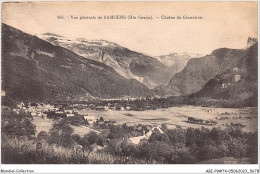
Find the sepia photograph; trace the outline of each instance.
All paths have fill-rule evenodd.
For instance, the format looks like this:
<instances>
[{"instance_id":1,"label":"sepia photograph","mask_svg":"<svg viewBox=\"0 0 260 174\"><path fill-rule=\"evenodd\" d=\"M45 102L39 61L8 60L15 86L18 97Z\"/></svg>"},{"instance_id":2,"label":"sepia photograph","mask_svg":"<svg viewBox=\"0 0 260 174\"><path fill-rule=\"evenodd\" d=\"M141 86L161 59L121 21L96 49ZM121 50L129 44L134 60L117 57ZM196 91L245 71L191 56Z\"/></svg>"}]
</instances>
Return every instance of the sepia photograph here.
<instances>
[{"instance_id":1,"label":"sepia photograph","mask_svg":"<svg viewBox=\"0 0 260 174\"><path fill-rule=\"evenodd\" d=\"M87 2L81 1L16 1L6 1L1 3L1 164L143 164L147 165L162 164L170 166L181 164L191 164L196 165L209 164L258 164L258 1L252 1L194 1L188 2L158 1L114 1ZM254 173L260 172L253 167L249 172ZM219 172L204 170L208 173Z\"/></svg>"}]
</instances>

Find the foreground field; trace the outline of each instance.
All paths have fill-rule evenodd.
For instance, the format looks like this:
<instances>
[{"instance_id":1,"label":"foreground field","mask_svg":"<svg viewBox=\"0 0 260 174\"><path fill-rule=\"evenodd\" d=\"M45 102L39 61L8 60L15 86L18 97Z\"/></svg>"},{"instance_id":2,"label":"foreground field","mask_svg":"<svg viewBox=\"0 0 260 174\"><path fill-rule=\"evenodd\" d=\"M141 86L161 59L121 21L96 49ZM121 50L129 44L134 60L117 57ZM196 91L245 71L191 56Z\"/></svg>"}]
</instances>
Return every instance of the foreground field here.
<instances>
[{"instance_id":1,"label":"foreground field","mask_svg":"<svg viewBox=\"0 0 260 174\"><path fill-rule=\"evenodd\" d=\"M21 113L17 114L5 112L3 115L2 130L2 162L10 164L29 163L38 164L36 163L53 164L59 163L64 164L88 163L131 164L151 164L155 163L164 164L192 164L201 162L204 163L244 163L256 164L258 157L258 143L257 139L258 135L258 131L250 132L245 132L240 129L250 127L250 122L240 123L239 125L233 124L228 125L219 123L216 125L208 126L191 123L184 120L188 115L177 115L180 111L195 114L201 111L206 108L187 107L184 109L175 107L176 115L172 117L176 120L172 120L164 114L172 110L161 110L165 117L147 117L143 115L137 117L131 113L122 112L125 114L119 118L125 117L143 121L142 124L155 124L164 123L161 128L143 125L131 126L124 124L114 125L113 122L105 121L101 118L94 123L93 127L83 127L87 123L79 116L69 117L75 120L81 119L85 123L80 126L72 126L69 124L75 124L72 119L46 119L39 117L35 117ZM204 110L208 114L204 114L205 117L199 117L205 120L210 119L209 115L215 112L216 120L225 122L232 122L232 120L257 120L255 116L256 110L253 108L246 108L242 110L234 110L230 111L217 109ZM165 126L175 126L176 123L177 128L169 129ZM90 132L94 129L98 129L101 133ZM130 124L138 124L139 121L127 123ZM214 127L227 127L227 129L220 129ZM191 128L191 126L197 126L203 128ZM196 115L189 115L194 118ZM159 112L157 109L154 114ZM174 121L174 125L170 123ZM139 142L134 140L138 140L141 138ZM123 113L112 111L116 113Z\"/></svg>"},{"instance_id":2,"label":"foreground field","mask_svg":"<svg viewBox=\"0 0 260 174\"><path fill-rule=\"evenodd\" d=\"M88 150L82 153L84 154L78 155L75 150L71 148L67 148L59 147L54 145L50 145L46 142L42 142L43 147L41 152L36 152L35 147L36 143L32 140L19 140L11 138L2 137L5 141L1 144L2 150L1 158L3 164L147 164L147 161L131 158L117 156L113 156L105 152L92 152Z\"/></svg>"}]
</instances>

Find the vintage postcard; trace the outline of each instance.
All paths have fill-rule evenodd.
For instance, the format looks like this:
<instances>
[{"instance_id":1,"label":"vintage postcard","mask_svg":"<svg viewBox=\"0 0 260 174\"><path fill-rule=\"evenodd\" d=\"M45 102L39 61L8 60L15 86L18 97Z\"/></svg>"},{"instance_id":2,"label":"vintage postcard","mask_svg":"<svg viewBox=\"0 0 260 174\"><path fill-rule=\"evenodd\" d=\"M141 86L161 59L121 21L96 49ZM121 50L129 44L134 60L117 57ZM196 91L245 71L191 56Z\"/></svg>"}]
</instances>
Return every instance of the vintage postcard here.
<instances>
[{"instance_id":1,"label":"vintage postcard","mask_svg":"<svg viewBox=\"0 0 260 174\"><path fill-rule=\"evenodd\" d=\"M204 164L258 164L258 1L241 2L237 1L218 2L194 1L190 2L118 1L113 2L51 1L7 1L1 3L1 164L65 164L147 164L141 167L164 164L173 168L179 164L199 165ZM238 165L234 168L213 168L209 165L198 170L205 173L238 172L258 173L260 169L252 165L249 169ZM28 170L35 165L27 165L18 172L37 173L45 170ZM10 165L0 172L8 173L12 169ZM183 166L182 171L187 172L187 167ZM78 172L89 172L82 169Z\"/></svg>"}]
</instances>

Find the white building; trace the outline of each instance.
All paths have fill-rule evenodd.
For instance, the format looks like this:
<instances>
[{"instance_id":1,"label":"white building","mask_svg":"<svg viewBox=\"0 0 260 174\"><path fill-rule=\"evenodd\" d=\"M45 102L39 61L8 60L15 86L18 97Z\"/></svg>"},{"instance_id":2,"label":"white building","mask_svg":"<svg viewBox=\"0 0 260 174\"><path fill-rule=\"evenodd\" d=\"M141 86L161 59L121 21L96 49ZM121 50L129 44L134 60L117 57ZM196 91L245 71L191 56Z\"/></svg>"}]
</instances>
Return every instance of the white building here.
<instances>
[{"instance_id":1,"label":"white building","mask_svg":"<svg viewBox=\"0 0 260 174\"><path fill-rule=\"evenodd\" d=\"M72 114L66 114L67 117L74 117L76 115Z\"/></svg>"},{"instance_id":2,"label":"white building","mask_svg":"<svg viewBox=\"0 0 260 174\"><path fill-rule=\"evenodd\" d=\"M136 145L139 144L142 139L148 140L152 134L155 130L156 128L161 134L165 134L164 133L160 128L161 127L156 126L158 127L153 127L150 131L143 135L142 136L134 137L129 138L129 139L132 143Z\"/></svg>"},{"instance_id":3,"label":"white building","mask_svg":"<svg viewBox=\"0 0 260 174\"><path fill-rule=\"evenodd\" d=\"M31 116L37 116L37 112L36 111L32 111L31 114Z\"/></svg>"},{"instance_id":4,"label":"white building","mask_svg":"<svg viewBox=\"0 0 260 174\"><path fill-rule=\"evenodd\" d=\"M127 106L126 109L127 110L131 110L131 107Z\"/></svg>"}]
</instances>

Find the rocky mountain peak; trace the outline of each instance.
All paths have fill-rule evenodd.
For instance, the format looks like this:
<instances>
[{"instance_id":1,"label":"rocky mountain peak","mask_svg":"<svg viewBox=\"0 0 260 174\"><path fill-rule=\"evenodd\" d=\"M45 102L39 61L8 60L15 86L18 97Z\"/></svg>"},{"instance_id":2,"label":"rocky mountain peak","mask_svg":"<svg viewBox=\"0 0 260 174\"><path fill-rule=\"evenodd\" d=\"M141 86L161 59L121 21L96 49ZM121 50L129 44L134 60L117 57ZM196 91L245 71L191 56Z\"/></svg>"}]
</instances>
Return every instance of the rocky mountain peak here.
<instances>
[{"instance_id":1,"label":"rocky mountain peak","mask_svg":"<svg viewBox=\"0 0 260 174\"><path fill-rule=\"evenodd\" d=\"M258 39L256 38L249 37L247 41L247 48L248 48L256 43L257 43Z\"/></svg>"}]
</instances>

